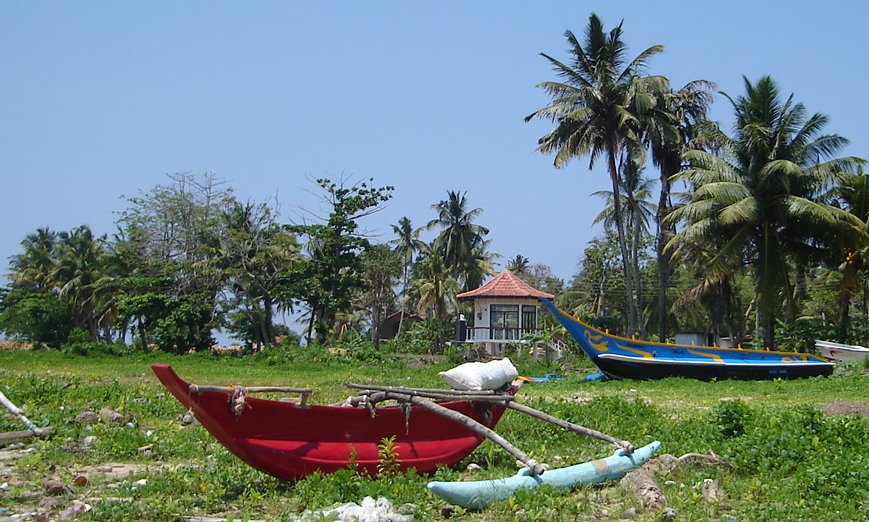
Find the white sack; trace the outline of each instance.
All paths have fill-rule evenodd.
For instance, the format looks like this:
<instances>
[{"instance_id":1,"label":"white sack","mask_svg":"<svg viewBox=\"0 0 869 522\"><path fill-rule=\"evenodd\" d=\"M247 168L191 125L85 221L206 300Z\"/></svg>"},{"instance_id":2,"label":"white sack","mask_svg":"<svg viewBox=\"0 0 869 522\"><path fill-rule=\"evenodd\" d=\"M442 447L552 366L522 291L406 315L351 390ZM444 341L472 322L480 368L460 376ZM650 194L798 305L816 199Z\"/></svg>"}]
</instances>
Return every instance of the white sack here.
<instances>
[{"instance_id":1,"label":"white sack","mask_svg":"<svg viewBox=\"0 0 869 522\"><path fill-rule=\"evenodd\" d=\"M518 371L508 358L485 363L479 362L466 363L439 374L444 377L450 387L457 390L495 390L513 381L518 375Z\"/></svg>"}]
</instances>

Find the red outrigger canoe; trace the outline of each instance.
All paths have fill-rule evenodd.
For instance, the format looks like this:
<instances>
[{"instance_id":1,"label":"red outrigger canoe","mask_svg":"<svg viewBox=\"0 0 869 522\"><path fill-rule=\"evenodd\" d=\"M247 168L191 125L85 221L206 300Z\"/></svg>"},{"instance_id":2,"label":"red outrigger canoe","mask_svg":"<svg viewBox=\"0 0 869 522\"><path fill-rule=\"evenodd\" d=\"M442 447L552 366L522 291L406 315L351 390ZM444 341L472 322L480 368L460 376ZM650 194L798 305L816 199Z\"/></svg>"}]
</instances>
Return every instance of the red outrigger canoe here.
<instances>
[{"instance_id":1,"label":"red outrigger canoe","mask_svg":"<svg viewBox=\"0 0 869 522\"><path fill-rule=\"evenodd\" d=\"M359 471L375 476L379 462L378 447L383 439L393 437L401 472L414 467L419 473L431 473L439 466L453 466L470 454L484 438L454 421L415 405L406 407L392 406L375 408L374 415L366 408L308 405L250 397L246 397L239 415L231 407L231 391L203 391L180 378L168 364L153 364L152 369L163 384L221 444L252 467L282 479L299 479L317 471L329 473L355 464ZM502 404L456 400L437 403L442 406L460 413L490 428L498 422L505 408Z\"/></svg>"}]
</instances>

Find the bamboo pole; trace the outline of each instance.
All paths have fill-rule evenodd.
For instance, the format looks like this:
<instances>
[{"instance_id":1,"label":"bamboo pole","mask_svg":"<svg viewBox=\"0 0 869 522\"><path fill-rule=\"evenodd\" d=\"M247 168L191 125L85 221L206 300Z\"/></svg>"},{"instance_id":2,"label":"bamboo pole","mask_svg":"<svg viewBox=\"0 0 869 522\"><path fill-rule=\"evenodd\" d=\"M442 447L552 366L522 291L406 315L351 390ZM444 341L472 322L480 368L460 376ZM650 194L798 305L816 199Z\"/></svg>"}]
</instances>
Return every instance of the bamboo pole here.
<instances>
[{"instance_id":1,"label":"bamboo pole","mask_svg":"<svg viewBox=\"0 0 869 522\"><path fill-rule=\"evenodd\" d=\"M546 413L524 405L513 402L506 403L506 407L545 421L549 422L566 430L596 438L613 444L624 449L628 453L632 453L633 449L633 445L626 441L621 440L592 429L588 428L557 418Z\"/></svg>"},{"instance_id":2,"label":"bamboo pole","mask_svg":"<svg viewBox=\"0 0 869 522\"><path fill-rule=\"evenodd\" d=\"M359 395L366 396L378 395L381 393L398 393L412 396L416 396L439 400L459 400L481 402L496 402L501 403L514 400L514 396L503 394L495 394L484 391L462 390L463 391L451 390L423 389L379 386L369 386L354 384L348 384L347 387L354 389L358 389L365 390Z\"/></svg>"},{"instance_id":3,"label":"bamboo pole","mask_svg":"<svg viewBox=\"0 0 869 522\"><path fill-rule=\"evenodd\" d=\"M13 404L1 391L0 394L0 402L5 407L28 428L28 430L38 437L43 435L44 430L38 427L34 424L25 416L18 407Z\"/></svg>"},{"instance_id":4,"label":"bamboo pole","mask_svg":"<svg viewBox=\"0 0 869 522\"><path fill-rule=\"evenodd\" d=\"M350 402L354 407L364 402L373 404L392 399L386 395L393 393L399 393L405 395L425 398L440 401L461 401L503 404L514 399L512 397L492 396L478 396L470 395L456 396L436 394L425 394L407 393L395 391L372 391L361 393L355 397L351 397Z\"/></svg>"},{"instance_id":5,"label":"bamboo pole","mask_svg":"<svg viewBox=\"0 0 869 522\"><path fill-rule=\"evenodd\" d=\"M458 390L430 388L413 388L393 386L365 385L352 383L345 385L350 388L357 389L383 391L394 391L400 393L408 393L412 392L423 393L447 393L457 395L503 395L493 390Z\"/></svg>"},{"instance_id":6,"label":"bamboo pole","mask_svg":"<svg viewBox=\"0 0 869 522\"><path fill-rule=\"evenodd\" d=\"M52 432L50 428L38 428L39 433L38 435L29 430L0 433L0 447L17 442L25 441L37 437L43 437L48 435Z\"/></svg>"},{"instance_id":7,"label":"bamboo pole","mask_svg":"<svg viewBox=\"0 0 869 522\"><path fill-rule=\"evenodd\" d=\"M527 467L533 475L538 475L543 473L545 469L541 464L517 448L508 441L489 428L473 419L456 411L444 407L434 402L418 396L393 392L383 392L388 398L417 405L443 417L452 420L479 435L488 439L497 444Z\"/></svg>"}]
</instances>

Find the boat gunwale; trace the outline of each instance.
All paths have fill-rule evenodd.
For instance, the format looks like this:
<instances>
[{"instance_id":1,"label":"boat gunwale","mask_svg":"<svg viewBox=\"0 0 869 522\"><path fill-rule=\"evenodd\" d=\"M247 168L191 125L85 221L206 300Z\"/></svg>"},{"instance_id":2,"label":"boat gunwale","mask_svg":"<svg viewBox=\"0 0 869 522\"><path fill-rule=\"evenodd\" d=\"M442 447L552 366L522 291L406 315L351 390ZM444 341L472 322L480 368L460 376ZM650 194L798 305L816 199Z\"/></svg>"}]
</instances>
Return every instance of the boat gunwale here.
<instances>
[{"instance_id":1,"label":"boat gunwale","mask_svg":"<svg viewBox=\"0 0 869 522\"><path fill-rule=\"evenodd\" d=\"M785 366L789 367L800 366L825 366L834 364L827 361L775 361L747 362L710 361L699 359L668 359L654 358L650 359L630 355L606 353L597 355L600 359L605 359L623 361L628 361L642 364L657 365L670 365L679 364L701 366L712 366L721 367L725 366L736 367L740 366L759 367L771 366L780 367Z\"/></svg>"},{"instance_id":2,"label":"boat gunwale","mask_svg":"<svg viewBox=\"0 0 869 522\"><path fill-rule=\"evenodd\" d=\"M624 337L604 331L592 326L564 311L550 301L552 308L565 317L575 322L580 326L586 329L612 339L647 346L658 346L670 349L688 349L722 351L742 353L758 353L789 356L796 354L814 359L817 363L830 364L818 356L810 353L790 352L786 352L774 350L769 350L738 348L731 348L702 345L684 345L634 339ZM596 353L596 356L601 356Z\"/></svg>"}]
</instances>

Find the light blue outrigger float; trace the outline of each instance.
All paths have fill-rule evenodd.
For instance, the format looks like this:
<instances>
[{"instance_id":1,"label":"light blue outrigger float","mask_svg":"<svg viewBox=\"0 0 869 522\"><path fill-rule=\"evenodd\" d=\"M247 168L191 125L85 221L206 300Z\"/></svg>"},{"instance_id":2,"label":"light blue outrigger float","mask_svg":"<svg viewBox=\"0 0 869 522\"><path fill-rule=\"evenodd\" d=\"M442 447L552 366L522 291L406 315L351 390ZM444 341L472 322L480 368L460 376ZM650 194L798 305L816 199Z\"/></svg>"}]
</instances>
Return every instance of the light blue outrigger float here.
<instances>
[{"instance_id":1,"label":"light blue outrigger float","mask_svg":"<svg viewBox=\"0 0 869 522\"><path fill-rule=\"evenodd\" d=\"M475 481L442 482L438 481L429 482L427 486L431 492L451 503L467 509L481 509L495 501L506 499L520 489L537 487L543 484L561 488L572 488L580 484L590 485L612 480L616 480L648 461L661 446L661 442L655 441L630 453L623 449L619 449L609 457L563 468L549 470L534 476L528 468L522 469L514 476L502 479Z\"/></svg>"}]
</instances>

